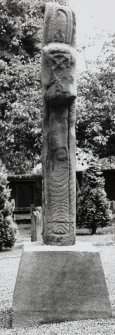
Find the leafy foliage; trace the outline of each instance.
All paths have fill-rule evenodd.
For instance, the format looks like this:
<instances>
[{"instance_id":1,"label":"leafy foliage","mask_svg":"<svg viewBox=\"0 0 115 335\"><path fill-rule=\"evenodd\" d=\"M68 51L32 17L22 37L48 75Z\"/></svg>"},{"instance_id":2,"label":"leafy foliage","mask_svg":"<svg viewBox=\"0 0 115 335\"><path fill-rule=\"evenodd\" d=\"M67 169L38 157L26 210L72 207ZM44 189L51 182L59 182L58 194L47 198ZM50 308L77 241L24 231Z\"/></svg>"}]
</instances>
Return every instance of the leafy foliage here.
<instances>
[{"instance_id":1,"label":"leafy foliage","mask_svg":"<svg viewBox=\"0 0 115 335\"><path fill-rule=\"evenodd\" d=\"M31 170L34 166L35 162L39 163L39 159L41 152L41 116L42 102L40 76L40 61L41 39L43 14L42 13L42 8L36 1L30 2L31 1L11 0L4 1L0 0L0 46L1 50L0 71L0 92L1 96L0 105L0 131L1 135L0 142L0 155L7 168L11 171L17 173L24 173Z\"/></svg>"},{"instance_id":2,"label":"leafy foliage","mask_svg":"<svg viewBox=\"0 0 115 335\"><path fill-rule=\"evenodd\" d=\"M0 170L0 250L1 250L8 247L9 248L13 246L15 241L16 227L16 225L13 220L12 215L13 208L11 202L9 201L10 195L10 190L8 186L7 176L5 168L1 163Z\"/></svg>"},{"instance_id":3,"label":"leafy foliage","mask_svg":"<svg viewBox=\"0 0 115 335\"><path fill-rule=\"evenodd\" d=\"M77 202L77 209L76 222L78 227L80 228L84 227L89 229L92 233L93 235L96 231L98 226L99 227L104 227L110 224L111 216L110 203L106 196L106 193L104 189L104 185L105 183L104 178L100 169L99 165L95 166L91 165L90 168L83 173L83 177L81 189L79 191Z\"/></svg>"},{"instance_id":4,"label":"leafy foliage","mask_svg":"<svg viewBox=\"0 0 115 335\"><path fill-rule=\"evenodd\" d=\"M100 157L105 157L115 155L115 87L115 72L114 74L115 58L113 53L113 49L115 44L115 36L113 36L109 39L108 44L104 45L102 53L102 59L97 59L97 69L95 73L91 73L87 71L81 75L78 81L78 94L77 105L76 136L78 147L90 149L94 154Z\"/></svg>"}]
</instances>

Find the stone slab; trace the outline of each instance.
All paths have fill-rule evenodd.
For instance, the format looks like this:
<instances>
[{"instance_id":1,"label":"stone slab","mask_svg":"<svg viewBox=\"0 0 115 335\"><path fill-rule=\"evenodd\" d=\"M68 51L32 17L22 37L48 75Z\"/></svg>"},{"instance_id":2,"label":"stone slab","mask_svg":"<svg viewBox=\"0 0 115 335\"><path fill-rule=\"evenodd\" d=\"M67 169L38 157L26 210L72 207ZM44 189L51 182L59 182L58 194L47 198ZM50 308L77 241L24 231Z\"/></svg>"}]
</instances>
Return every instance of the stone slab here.
<instances>
[{"instance_id":1,"label":"stone slab","mask_svg":"<svg viewBox=\"0 0 115 335\"><path fill-rule=\"evenodd\" d=\"M39 325L43 323L67 321L82 319L91 319L112 317L111 307L103 270L99 253L90 245L86 243L84 247L82 243L67 247L47 246L42 245L38 246L36 242L26 245L22 253L13 299L13 327L19 327Z\"/></svg>"}]
</instances>

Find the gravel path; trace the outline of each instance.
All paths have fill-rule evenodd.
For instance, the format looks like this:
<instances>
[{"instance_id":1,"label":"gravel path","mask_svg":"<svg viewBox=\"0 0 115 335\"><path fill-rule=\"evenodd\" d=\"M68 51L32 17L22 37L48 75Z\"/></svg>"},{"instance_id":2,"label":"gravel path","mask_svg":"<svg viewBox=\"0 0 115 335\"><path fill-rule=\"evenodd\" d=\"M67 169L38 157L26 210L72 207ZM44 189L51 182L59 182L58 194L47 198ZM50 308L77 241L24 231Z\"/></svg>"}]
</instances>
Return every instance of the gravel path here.
<instances>
[{"instance_id":1,"label":"gravel path","mask_svg":"<svg viewBox=\"0 0 115 335\"><path fill-rule=\"evenodd\" d=\"M18 331L14 329L15 330L0 330L0 335L67 335L114 335L115 333L115 319L104 320L91 320L83 321L69 322L57 324L47 325L40 326L39 328L19 329Z\"/></svg>"},{"instance_id":2,"label":"gravel path","mask_svg":"<svg viewBox=\"0 0 115 335\"><path fill-rule=\"evenodd\" d=\"M114 234L105 235L85 236L77 236L77 240L82 241L90 242L95 245L100 253L108 289L113 312L113 318L105 320L87 320L72 322L68 322L57 324L45 325L34 328L14 330L10 330L11 320L11 309L14 289L18 268L22 249L22 245L24 241L28 241L30 238L30 234L28 231L24 233L22 228L22 233L21 233L15 246L11 251L5 251L0 253L0 335L64 335L66 334L71 335L76 335L74 334L83 335L107 335L105 334L115 335L115 247ZM22 239L22 234L23 234L23 242Z\"/></svg>"}]
</instances>

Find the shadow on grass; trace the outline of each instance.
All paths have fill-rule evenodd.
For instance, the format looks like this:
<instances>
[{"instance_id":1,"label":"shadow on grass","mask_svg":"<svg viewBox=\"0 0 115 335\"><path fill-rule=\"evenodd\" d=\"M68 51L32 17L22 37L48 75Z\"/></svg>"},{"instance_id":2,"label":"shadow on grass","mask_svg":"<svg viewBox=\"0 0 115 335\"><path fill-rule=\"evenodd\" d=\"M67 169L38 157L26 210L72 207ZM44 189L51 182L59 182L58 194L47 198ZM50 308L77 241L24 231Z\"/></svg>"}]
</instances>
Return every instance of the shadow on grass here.
<instances>
[{"instance_id":1,"label":"shadow on grass","mask_svg":"<svg viewBox=\"0 0 115 335\"><path fill-rule=\"evenodd\" d=\"M93 235L91 232L91 231L84 227L82 228L77 228L76 226L76 235L79 236L92 236L97 235L95 236L100 235L108 235L112 234L111 235L115 234L115 222L113 221L112 220L111 224L108 225L108 226L101 228L102 227L97 228L96 233Z\"/></svg>"},{"instance_id":2,"label":"shadow on grass","mask_svg":"<svg viewBox=\"0 0 115 335\"><path fill-rule=\"evenodd\" d=\"M76 235L79 236L91 236L91 233L89 232L84 231L86 232L82 231L84 232L81 231L76 231Z\"/></svg>"},{"instance_id":3,"label":"shadow on grass","mask_svg":"<svg viewBox=\"0 0 115 335\"><path fill-rule=\"evenodd\" d=\"M4 328L8 329L11 329L12 327L12 308L7 308L9 309L1 310L0 313L0 328L2 329L6 329Z\"/></svg>"}]
</instances>

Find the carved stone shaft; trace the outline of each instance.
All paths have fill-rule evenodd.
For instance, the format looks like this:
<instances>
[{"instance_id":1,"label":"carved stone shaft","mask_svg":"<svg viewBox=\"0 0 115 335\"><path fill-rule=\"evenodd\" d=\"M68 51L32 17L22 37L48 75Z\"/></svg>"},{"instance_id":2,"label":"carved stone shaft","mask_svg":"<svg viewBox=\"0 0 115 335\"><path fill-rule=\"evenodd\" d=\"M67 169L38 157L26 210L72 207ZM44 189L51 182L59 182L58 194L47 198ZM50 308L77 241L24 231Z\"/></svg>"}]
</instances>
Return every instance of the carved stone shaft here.
<instances>
[{"instance_id":1,"label":"carved stone shaft","mask_svg":"<svg viewBox=\"0 0 115 335\"><path fill-rule=\"evenodd\" d=\"M42 65L42 86L44 106L43 117L43 152L42 156L43 160L43 235L43 241L47 244L70 245L75 243L76 195L75 161L75 113L76 83L76 74L75 29L76 25L75 16L71 9L68 7L55 4L48 4L46 7L45 14L43 40Z\"/></svg>"}]
</instances>

